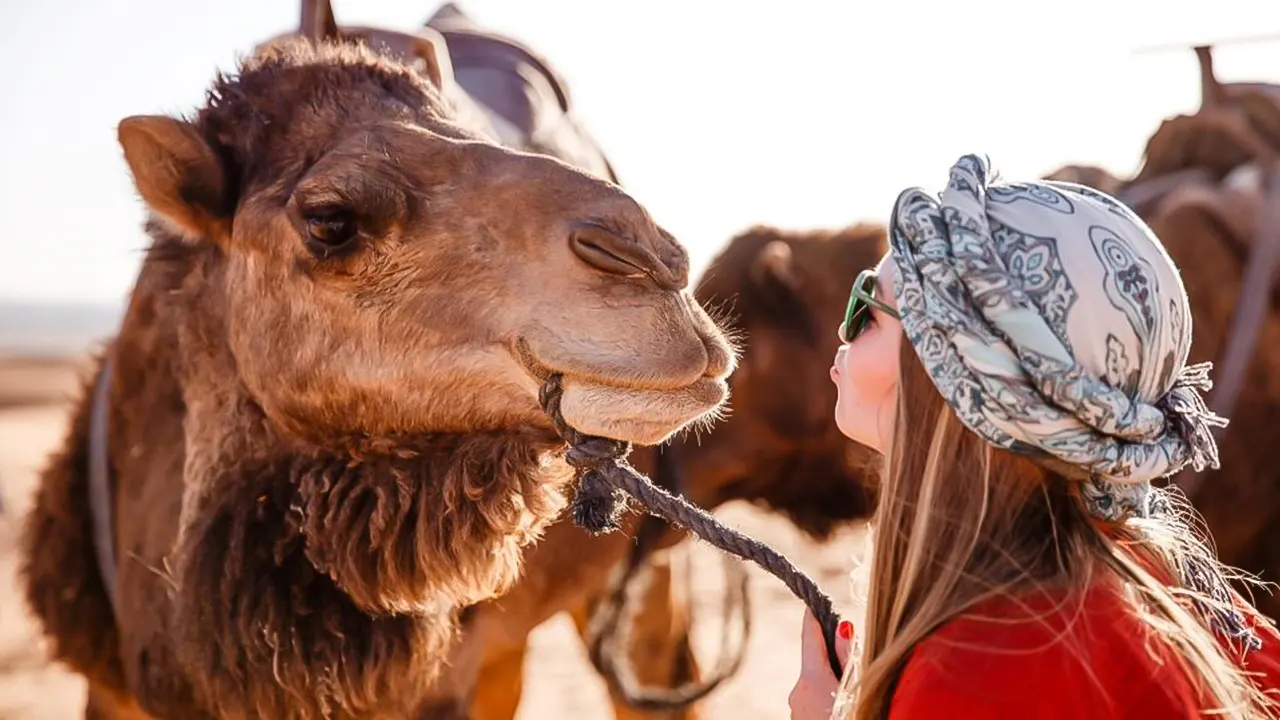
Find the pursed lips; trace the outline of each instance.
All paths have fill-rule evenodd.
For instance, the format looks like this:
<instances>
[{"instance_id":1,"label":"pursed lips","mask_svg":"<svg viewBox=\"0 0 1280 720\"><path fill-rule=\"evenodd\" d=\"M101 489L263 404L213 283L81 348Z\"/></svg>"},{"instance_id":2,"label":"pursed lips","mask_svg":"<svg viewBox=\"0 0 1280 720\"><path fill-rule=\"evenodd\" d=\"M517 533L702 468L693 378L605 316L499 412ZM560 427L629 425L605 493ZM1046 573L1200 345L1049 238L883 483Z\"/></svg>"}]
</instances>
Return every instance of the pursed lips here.
<instances>
[{"instance_id":1,"label":"pursed lips","mask_svg":"<svg viewBox=\"0 0 1280 720\"><path fill-rule=\"evenodd\" d=\"M847 354L848 346L847 344L842 344L838 349L830 371L830 374L833 381L839 377L843 363Z\"/></svg>"}]
</instances>

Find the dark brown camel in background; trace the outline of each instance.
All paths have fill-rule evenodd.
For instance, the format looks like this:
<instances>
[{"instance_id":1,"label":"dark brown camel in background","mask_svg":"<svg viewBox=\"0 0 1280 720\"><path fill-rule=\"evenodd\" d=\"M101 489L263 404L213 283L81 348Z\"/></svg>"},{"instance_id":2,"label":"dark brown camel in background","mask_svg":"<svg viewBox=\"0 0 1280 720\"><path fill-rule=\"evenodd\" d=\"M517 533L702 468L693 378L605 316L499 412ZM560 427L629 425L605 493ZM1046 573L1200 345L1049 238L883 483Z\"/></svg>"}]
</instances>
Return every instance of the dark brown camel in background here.
<instances>
[{"instance_id":1,"label":"dark brown camel in background","mask_svg":"<svg viewBox=\"0 0 1280 720\"><path fill-rule=\"evenodd\" d=\"M1079 165L1061 169L1049 177L1086 184L1114 194L1139 212L1161 239L1181 271L1191 302L1194 334L1190 362L1213 361L1215 386L1208 399L1211 407L1229 416L1231 425L1218 433L1222 467L1198 477L1189 472L1177 478L1209 528L1222 561L1271 582L1280 582L1280 443L1275 442L1280 423L1280 283L1275 282L1275 260L1280 224L1263 222L1268 199L1267 177L1280 169L1280 86L1261 83L1221 83L1215 78L1210 48L1196 48L1201 65L1202 105L1195 113L1166 119L1148 141L1142 169L1131 179L1121 179L1092 167L1093 180L1081 174ZM1269 616L1280 620L1280 595L1253 593L1258 607ZM1257 333L1252 347L1241 345L1239 371L1230 366L1233 345L1242 342L1250 331ZM1247 306L1255 302L1256 316Z\"/></svg>"},{"instance_id":2,"label":"dark brown camel in background","mask_svg":"<svg viewBox=\"0 0 1280 720\"><path fill-rule=\"evenodd\" d=\"M192 121L151 115L122 120L118 135L137 188L150 212L151 246L117 337L73 413L66 441L45 469L23 533L21 579L55 656L89 679L88 718L402 718L418 707L453 641L459 611L504 593L518 577L523 549L558 515L569 474L558 454L564 447L537 403L538 378L553 370L564 375L564 418L581 431L653 445L714 413L725 400L735 357L725 337L688 293L686 251L616 186L549 157L513 152L468 129L441 96L439 59L427 41L423 72L304 24L316 40L288 39L258 49L232 77L218 78ZM101 458L109 472L112 565L99 564L93 536L104 520L90 509L92 466ZM91 453L90 438L105 427L105 454Z\"/></svg>"}]
</instances>

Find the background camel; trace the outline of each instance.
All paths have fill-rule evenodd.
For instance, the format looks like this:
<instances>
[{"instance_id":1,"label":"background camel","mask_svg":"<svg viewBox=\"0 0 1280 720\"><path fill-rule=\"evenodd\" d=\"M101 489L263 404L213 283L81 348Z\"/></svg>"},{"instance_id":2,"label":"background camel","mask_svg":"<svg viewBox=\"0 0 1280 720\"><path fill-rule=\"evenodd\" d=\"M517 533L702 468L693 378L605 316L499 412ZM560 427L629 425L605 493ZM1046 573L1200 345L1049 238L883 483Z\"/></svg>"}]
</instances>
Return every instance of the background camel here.
<instances>
[{"instance_id":1,"label":"background camel","mask_svg":"<svg viewBox=\"0 0 1280 720\"><path fill-rule=\"evenodd\" d=\"M116 564L98 565L88 504L92 394L86 386L61 452L51 459L25 527L22 579L57 656L90 679L88 717L276 718L404 717L440 668L460 608L503 593L517 577L521 550L558 513L567 472L554 455L563 446L537 405L538 376L564 373L564 418L583 432L654 444L718 409L735 359L726 338L688 293L686 251L619 188L553 159L504 149L463 126L424 75L384 55L328 38L322 43L290 38L261 48L230 78L218 78L193 121L139 116L121 121L118 134L137 188L152 213L152 246L103 369L113 492Z\"/></svg>"},{"instance_id":2,"label":"background camel","mask_svg":"<svg viewBox=\"0 0 1280 720\"><path fill-rule=\"evenodd\" d=\"M1190 298L1193 318L1192 362L1215 361L1215 386L1208 403L1231 418L1229 427L1218 433L1222 466L1192 483L1193 472L1178 478L1212 534L1221 560L1271 582L1280 581L1280 447L1273 438L1280 425L1280 286L1244 288L1252 266L1266 262L1259 250L1267 239L1260 218L1268 201L1265 180L1280 159L1280 86L1257 83L1219 83L1214 75L1210 48L1195 48L1201 63L1202 105L1195 113L1168 118L1148 141L1141 170L1132 179L1120 179L1091 167L1092 179L1081 174L1079 165L1061 169L1049 177L1079 182L1111 192L1131 205L1151 225L1180 269ZM1257 338L1236 379L1224 361L1237 329L1234 322L1250 294L1260 294L1261 311L1256 320ZM1256 593L1257 606L1272 618L1280 619L1280 596ZM1242 390L1227 411L1221 407L1232 380L1239 380Z\"/></svg>"},{"instance_id":3,"label":"background camel","mask_svg":"<svg viewBox=\"0 0 1280 720\"><path fill-rule=\"evenodd\" d=\"M690 500L709 509L738 499L784 514L813 539L826 539L840 524L869 515L871 500L865 469L873 454L843 437L834 425L835 390L827 373L838 342L836 334L853 276L875 263L887 247L884 228L876 225L860 225L833 232L790 232L756 226L731 240L705 271L695 295L743 339L740 361L729 381L733 391L729 416L698 437L672 441L681 488ZM472 720L511 720L518 709L529 632L553 615L567 610L585 640L592 610L606 592L610 576L629 554L640 519L632 516L623 532L592 539L567 520L555 524L526 558L525 573L509 593L470 609L449 671L436 691L461 703ZM695 680L700 674L690 646L690 618L682 602L690 591L676 569L680 547L650 557L649 585L644 588L628 638L629 658L640 681L661 688ZM617 718L696 717L693 706L674 712L643 712L627 706L613 686L613 705ZM657 448L634 452L635 466L653 477L660 476ZM668 548L684 536L671 530L657 544Z\"/></svg>"}]
</instances>

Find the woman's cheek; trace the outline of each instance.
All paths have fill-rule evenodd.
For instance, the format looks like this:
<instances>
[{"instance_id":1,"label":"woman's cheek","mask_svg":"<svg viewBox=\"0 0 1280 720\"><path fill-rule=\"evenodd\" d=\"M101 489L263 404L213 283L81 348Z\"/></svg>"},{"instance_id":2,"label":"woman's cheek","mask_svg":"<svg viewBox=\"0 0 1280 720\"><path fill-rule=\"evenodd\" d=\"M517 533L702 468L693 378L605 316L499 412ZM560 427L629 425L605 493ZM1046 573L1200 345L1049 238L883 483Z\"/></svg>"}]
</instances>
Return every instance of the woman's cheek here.
<instances>
[{"instance_id":1,"label":"woman's cheek","mask_svg":"<svg viewBox=\"0 0 1280 720\"><path fill-rule=\"evenodd\" d=\"M863 414L865 410L861 394L851 374L846 371L841 376L837 386L838 395L837 400L836 414L837 426L845 434L855 439L864 434L865 429L860 427L859 419Z\"/></svg>"},{"instance_id":2,"label":"woman's cheek","mask_svg":"<svg viewBox=\"0 0 1280 720\"><path fill-rule=\"evenodd\" d=\"M838 397L838 401L841 405L846 406L856 404L859 395L857 389L857 384L854 380L853 374L850 372L849 363L846 362L843 367L837 383Z\"/></svg>"}]
</instances>

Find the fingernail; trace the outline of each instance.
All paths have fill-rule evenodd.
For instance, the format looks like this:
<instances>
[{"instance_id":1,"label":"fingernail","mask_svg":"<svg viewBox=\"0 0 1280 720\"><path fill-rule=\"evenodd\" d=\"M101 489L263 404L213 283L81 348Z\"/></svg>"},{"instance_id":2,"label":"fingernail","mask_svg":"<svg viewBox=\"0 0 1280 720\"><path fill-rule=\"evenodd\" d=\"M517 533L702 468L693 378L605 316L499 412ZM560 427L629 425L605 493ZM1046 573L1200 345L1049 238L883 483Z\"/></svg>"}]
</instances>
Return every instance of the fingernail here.
<instances>
[{"instance_id":1,"label":"fingernail","mask_svg":"<svg viewBox=\"0 0 1280 720\"><path fill-rule=\"evenodd\" d=\"M838 626L837 632L842 639L849 640L853 638L853 627L851 622L847 621L841 621Z\"/></svg>"}]
</instances>

